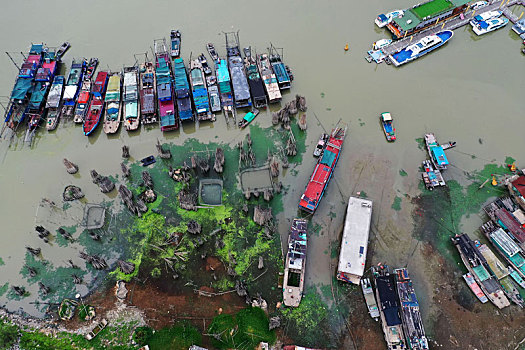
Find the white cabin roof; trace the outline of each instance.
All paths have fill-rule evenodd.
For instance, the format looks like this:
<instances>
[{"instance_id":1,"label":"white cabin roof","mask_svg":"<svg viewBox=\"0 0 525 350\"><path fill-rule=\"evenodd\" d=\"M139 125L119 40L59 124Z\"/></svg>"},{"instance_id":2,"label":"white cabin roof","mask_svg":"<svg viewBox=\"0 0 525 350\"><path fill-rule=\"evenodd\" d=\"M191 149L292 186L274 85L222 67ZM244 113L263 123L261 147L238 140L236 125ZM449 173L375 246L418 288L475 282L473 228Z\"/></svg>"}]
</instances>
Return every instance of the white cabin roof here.
<instances>
[{"instance_id":1,"label":"white cabin roof","mask_svg":"<svg viewBox=\"0 0 525 350\"><path fill-rule=\"evenodd\" d=\"M382 113L383 120L386 121L391 121L392 119L392 117L390 113L388 112L384 112L386 113Z\"/></svg>"},{"instance_id":2,"label":"white cabin roof","mask_svg":"<svg viewBox=\"0 0 525 350\"><path fill-rule=\"evenodd\" d=\"M362 277L365 267L368 241L372 212L372 201L360 198L350 197L347 209L344 228L341 245L338 267L338 271Z\"/></svg>"}]
</instances>

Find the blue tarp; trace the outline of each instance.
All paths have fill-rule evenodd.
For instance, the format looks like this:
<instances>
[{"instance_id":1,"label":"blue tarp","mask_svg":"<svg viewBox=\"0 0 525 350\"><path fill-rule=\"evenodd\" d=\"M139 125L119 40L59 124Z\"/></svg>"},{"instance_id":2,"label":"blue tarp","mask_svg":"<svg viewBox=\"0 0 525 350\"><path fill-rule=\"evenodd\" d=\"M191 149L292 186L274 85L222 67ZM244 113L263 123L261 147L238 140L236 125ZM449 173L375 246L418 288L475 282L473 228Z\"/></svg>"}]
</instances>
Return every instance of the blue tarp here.
<instances>
[{"instance_id":1,"label":"blue tarp","mask_svg":"<svg viewBox=\"0 0 525 350\"><path fill-rule=\"evenodd\" d=\"M431 148L432 155L435 160L439 166L448 165L449 163L447 158L442 147L440 146L435 146Z\"/></svg>"},{"instance_id":2,"label":"blue tarp","mask_svg":"<svg viewBox=\"0 0 525 350\"><path fill-rule=\"evenodd\" d=\"M33 79L31 78L18 78L14 87L11 95L11 99L18 100L23 100L26 96L28 91L31 89L32 85L31 86Z\"/></svg>"},{"instance_id":3,"label":"blue tarp","mask_svg":"<svg viewBox=\"0 0 525 350\"><path fill-rule=\"evenodd\" d=\"M160 121L161 127L171 126L175 125L175 117L173 114L169 114L165 116L161 116L161 123Z\"/></svg>"},{"instance_id":4,"label":"blue tarp","mask_svg":"<svg viewBox=\"0 0 525 350\"><path fill-rule=\"evenodd\" d=\"M217 78L219 83L224 82L228 82L230 81L230 77L229 74L226 60L222 59L224 60L220 60L218 67L217 74L218 75Z\"/></svg>"},{"instance_id":5,"label":"blue tarp","mask_svg":"<svg viewBox=\"0 0 525 350\"><path fill-rule=\"evenodd\" d=\"M320 163L325 165L329 167L332 167L332 165L336 157L336 154L328 150L324 150L323 155Z\"/></svg>"}]
</instances>

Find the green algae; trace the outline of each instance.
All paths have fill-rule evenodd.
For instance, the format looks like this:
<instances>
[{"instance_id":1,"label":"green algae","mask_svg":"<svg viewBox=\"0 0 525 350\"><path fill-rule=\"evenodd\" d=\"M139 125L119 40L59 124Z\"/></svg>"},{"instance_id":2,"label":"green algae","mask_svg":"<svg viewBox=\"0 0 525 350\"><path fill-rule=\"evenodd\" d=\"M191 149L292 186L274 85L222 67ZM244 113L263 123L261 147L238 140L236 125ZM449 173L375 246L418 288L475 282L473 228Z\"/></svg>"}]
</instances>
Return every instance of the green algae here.
<instances>
[{"instance_id":1,"label":"green algae","mask_svg":"<svg viewBox=\"0 0 525 350\"><path fill-rule=\"evenodd\" d=\"M0 286L0 296L2 296L7 292L9 287L9 283L7 281L4 285Z\"/></svg>"},{"instance_id":2,"label":"green algae","mask_svg":"<svg viewBox=\"0 0 525 350\"><path fill-rule=\"evenodd\" d=\"M397 211L399 211L401 210L401 206L402 198L397 196L394 199L393 204L392 202L391 208Z\"/></svg>"},{"instance_id":3,"label":"green algae","mask_svg":"<svg viewBox=\"0 0 525 350\"><path fill-rule=\"evenodd\" d=\"M5 265L5 264L4 260L0 257L0 266Z\"/></svg>"},{"instance_id":4,"label":"green algae","mask_svg":"<svg viewBox=\"0 0 525 350\"><path fill-rule=\"evenodd\" d=\"M408 175L406 171L404 169L400 169L399 171L399 175L403 177L407 176Z\"/></svg>"},{"instance_id":5,"label":"green algae","mask_svg":"<svg viewBox=\"0 0 525 350\"><path fill-rule=\"evenodd\" d=\"M425 148L425 142L424 138L416 138L415 141L417 142L418 146L418 147L420 150L424 150Z\"/></svg>"}]
</instances>

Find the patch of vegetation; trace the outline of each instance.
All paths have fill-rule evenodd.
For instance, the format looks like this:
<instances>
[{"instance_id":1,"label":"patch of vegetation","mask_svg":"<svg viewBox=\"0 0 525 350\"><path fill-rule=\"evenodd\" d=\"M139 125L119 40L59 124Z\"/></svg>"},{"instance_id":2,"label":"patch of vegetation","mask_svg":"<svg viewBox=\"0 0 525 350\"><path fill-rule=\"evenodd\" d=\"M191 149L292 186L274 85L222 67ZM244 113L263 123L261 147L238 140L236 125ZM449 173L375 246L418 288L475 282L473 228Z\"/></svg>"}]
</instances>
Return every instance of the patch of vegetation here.
<instances>
[{"instance_id":1,"label":"patch of vegetation","mask_svg":"<svg viewBox=\"0 0 525 350\"><path fill-rule=\"evenodd\" d=\"M414 140L418 143L418 147L420 150L424 150L425 148L425 139L423 138L417 138Z\"/></svg>"},{"instance_id":2,"label":"patch of vegetation","mask_svg":"<svg viewBox=\"0 0 525 350\"><path fill-rule=\"evenodd\" d=\"M212 339L213 346L218 349L254 349L261 341L273 344L276 338L274 331L269 331L268 317L262 309L254 307L250 307L242 310L235 315L220 315L215 317L209 327L206 333L216 335Z\"/></svg>"},{"instance_id":3,"label":"patch of vegetation","mask_svg":"<svg viewBox=\"0 0 525 350\"><path fill-rule=\"evenodd\" d=\"M163 350L167 349L180 350L186 350L192 345L201 345L202 337L200 333L197 329L187 322L180 322L169 328L164 328L154 333L147 343L151 350Z\"/></svg>"},{"instance_id":4,"label":"patch of vegetation","mask_svg":"<svg viewBox=\"0 0 525 350\"><path fill-rule=\"evenodd\" d=\"M403 177L407 176L408 175L406 171L404 169L400 169L399 171L399 175Z\"/></svg>"},{"instance_id":5,"label":"patch of vegetation","mask_svg":"<svg viewBox=\"0 0 525 350\"><path fill-rule=\"evenodd\" d=\"M0 266L5 265L5 263L1 257L0 258Z\"/></svg>"},{"instance_id":6,"label":"patch of vegetation","mask_svg":"<svg viewBox=\"0 0 525 350\"><path fill-rule=\"evenodd\" d=\"M391 207L393 209L397 211L399 211L401 210L401 206L402 198L397 196L394 199L393 203Z\"/></svg>"},{"instance_id":7,"label":"patch of vegetation","mask_svg":"<svg viewBox=\"0 0 525 350\"><path fill-rule=\"evenodd\" d=\"M0 349L9 349L14 345L18 338L19 334L19 330L17 326L10 323L0 318Z\"/></svg>"},{"instance_id":8,"label":"patch of vegetation","mask_svg":"<svg viewBox=\"0 0 525 350\"><path fill-rule=\"evenodd\" d=\"M0 296L3 296L7 291L9 287L9 283L7 281L4 285L0 286Z\"/></svg>"},{"instance_id":9,"label":"patch of vegetation","mask_svg":"<svg viewBox=\"0 0 525 350\"><path fill-rule=\"evenodd\" d=\"M133 338L134 342L141 346L146 345L153 335L153 330L151 327L145 326L140 326L142 327L138 327L134 330L132 338Z\"/></svg>"}]
</instances>

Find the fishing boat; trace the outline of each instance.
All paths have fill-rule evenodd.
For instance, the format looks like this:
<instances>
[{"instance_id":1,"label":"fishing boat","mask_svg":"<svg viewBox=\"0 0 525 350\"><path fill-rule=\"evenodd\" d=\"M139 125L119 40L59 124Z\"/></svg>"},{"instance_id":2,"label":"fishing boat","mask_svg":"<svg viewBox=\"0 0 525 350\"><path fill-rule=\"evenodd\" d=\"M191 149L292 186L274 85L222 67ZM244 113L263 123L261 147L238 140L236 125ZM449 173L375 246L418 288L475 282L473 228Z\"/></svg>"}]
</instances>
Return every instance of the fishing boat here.
<instances>
[{"instance_id":1,"label":"fishing boat","mask_svg":"<svg viewBox=\"0 0 525 350\"><path fill-rule=\"evenodd\" d=\"M383 130L387 141L392 142L396 140L395 129L393 125L393 119L390 112L385 112L381 114L380 119Z\"/></svg>"},{"instance_id":2,"label":"fishing boat","mask_svg":"<svg viewBox=\"0 0 525 350\"><path fill-rule=\"evenodd\" d=\"M277 80L270 63L267 54L258 54L257 57L257 63L260 75L262 77L264 84L269 103L277 103L281 101L282 97Z\"/></svg>"},{"instance_id":3,"label":"fishing boat","mask_svg":"<svg viewBox=\"0 0 525 350\"><path fill-rule=\"evenodd\" d=\"M27 111L27 116L29 119L27 124L27 128L24 140L24 142L31 143L35 134L36 130L40 123L44 115L45 111L45 105L44 101L49 89L50 83L48 82L41 81L39 82L35 82L31 93L31 97L29 100Z\"/></svg>"},{"instance_id":4,"label":"fishing boat","mask_svg":"<svg viewBox=\"0 0 525 350\"><path fill-rule=\"evenodd\" d=\"M253 101L254 106L257 108L263 108L267 106L267 101L266 97L264 84L259 73L255 58L251 55L251 47L243 48L245 57L244 60L245 69L247 76L250 90Z\"/></svg>"},{"instance_id":5,"label":"fishing boat","mask_svg":"<svg viewBox=\"0 0 525 350\"><path fill-rule=\"evenodd\" d=\"M156 88L158 102L159 116L161 131L167 131L174 130L179 128L179 121L177 117L174 103L171 71L170 64L170 59L166 47L165 40L154 40L156 63L156 67L155 69L157 89Z\"/></svg>"},{"instance_id":6,"label":"fishing boat","mask_svg":"<svg viewBox=\"0 0 525 350\"><path fill-rule=\"evenodd\" d=\"M207 50L214 63L217 63L219 60L219 55L218 55L214 46L212 43L207 43Z\"/></svg>"},{"instance_id":7,"label":"fishing boat","mask_svg":"<svg viewBox=\"0 0 525 350\"><path fill-rule=\"evenodd\" d=\"M311 177L309 180L305 190L300 199L299 208L313 214L317 208L321 200L331 178L339 158L346 132L346 127L338 127L333 129L322 156L318 160Z\"/></svg>"},{"instance_id":8,"label":"fishing boat","mask_svg":"<svg viewBox=\"0 0 525 350\"><path fill-rule=\"evenodd\" d=\"M194 116L193 113L191 101L190 90L186 69L182 58L176 58L173 62L173 74L175 81L174 83L176 100L177 100L177 105L179 116L181 122L188 121L193 121Z\"/></svg>"},{"instance_id":9,"label":"fishing boat","mask_svg":"<svg viewBox=\"0 0 525 350\"><path fill-rule=\"evenodd\" d=\"M284 64L282 60L282 48L280 55L277 48L276 48L271 45L270 50L269 60L278 83L280 90L285 90L291 88L291 83L293 79L292 75L291 75L289 67Z\"/></svg>"},{"instance_id":10,"label":"fishing boat","mask_svg":"<svg viewBox=\"0 0 525 350\"><path fill-rule=\"evenodd\" d=\"M78 97L74 113L74 119L73 117L74 122L78 124L83 123L86 114L91 100L91 93L87 86L91 86L91 80L84 80L82 89Z\"/></svg>"},{"instance_id":11,"label":"fishing boat","mask_svg":"<svg viewBox=\"0 0 525 350\"><path fill-rule=\"evenodd\" d=\"M439 170L444 170L448 168L449 162L443 150L450 148L455 147L455 142L450 142L443 146L438 143L434 133L426 133L424 138L427 150L430 158L435 168Z\"/></svg>"},{"instance_id":12,"label":"fishing boat","mask_svg":"<svg viewBox=\"0 0 525 350\"><path fill-rule=\"evenodd\" d=\"M391 44L392 42L392 40L390 39L381 39L373 43L373 49L375 50L379 50Z\"/></svg>"},{"instance_id":13,"label":"fishing boat","mask_svg":"<svg viewBox=\"0 0 525 350\"><path fill-rule=\"evenodd\" d=\"M207 77L206 78L207 86L210 105L210 108L213 113L220 112L221 110L221 103L219 91L217 84L217 80L215 76L211 75Z\"/></svg>"},{"instance_id":14,"label":"fishing boat","mask_svg":"<svg viewBox=\"0 0 525 350\"><path fill-rule=\"evenodd\" d=\"M99 62L98 58L91 58L88 63L87 66L86 70L85 75L84 74L85 79L90 79L90 81L93 77Z\"/></svg>"},{"instance_id":15,"label":"fishing boat","mask_svg":"<svg viewBox=\"0 0 525 350\"><path fill-rule=\"evenodd\" d=\"M152 124L158 122L156 110L156 101L155 90L156 86L155 71L154 64L151 62L146 62L141 65L140 72L140 100L141 114L142 124L147 125Z\"/></svg>"},{"instance_id":16,"label":"fishing boat","mask_svg":"<svg viewBox=\"0 0 525 350\"><path fill-rule=\"evenodd\" d=\"M206 81L202 66L200 59L195 59L190 62L190 81L192 88L192 94L196 112L197 118L200 121L214 120L215 118L210 109L208 94L206 87Z\"/></svg>"},{"instance_id":17,"label":"fishing boat","mask_svg":"<svg viewBox=\"0 0 525 350\"><path fill-rule=\"evenodd\" d=\"M207 76L212 74L212 71L210 67L204 54L202 52L201 54L198 58L199 61L202 66L202 69L205 75Z\"/></svg>"},{"instance_id":18,"label":"fishing boat","mask_svg":"<svg viewBox=\"0 0 525 350\"><path fill-rule=\"evenodd\" d=\"M46 128L49 131L55 130L58 124L60 116L60 109L64 87L65 77L58 75L53 80L47 99L45 107L48 109L47 117Z\"/></svg>"},{"instance_id":19,"label":"fishing boat","mask_svg":"<svg viewBox=\"0 0 525 350\"><path fill-rule=\"evenodd\" d=\"M37 69L35 77L35 82L47 82L51 83L52 82L58 67L56 52L46 48L44 51L42 65Z\"/></svg>"},{"instance_id":20,"label":"fishing boat","mask_svg":"<svg viewBox=\"0 0 525 350\"><path fill-rule=\"evenodd\" d=\"M56 53L57 59L60 61L63 56L66 52L71 46L72 45L68 42L64 42L57 50Z\"/></svg>"},{"instance_id":21,"label":"fishing boat","mask_svg":"<svg viewBox=\"0 0 525 350\"><path fill-rule=\"evenodd\" d=\"M401 10L394 10L386 14L381 14L375 19L375 23L379 28L383 28L384 27L391 22L395 18L399 18L403 16L405 11Z\"/></svg>"},{"instance_id":22,"label":"fishing boat","mask_svg":"<svg viewBox=\"0 0 525 350\"><path fill-rule=\"evenodd\" d=\"M65 86L63 97L63 105L61 113L60 113L62 117L71 117L73 114L76 101L81 88L82 83L84 74L87 66L87 63L85 59L79 60L73 60L71 67Z\"/></svg>"},{"instance_id":23,"label":"fishing boat","mask_svg":"<svg viewBox=\"0 0 525 350\"><path fill-rule=\"evenodd\" d=\"M120 125L121 113L121 81L122 77L120 72L110 73L107 89L105 96L105 100L104 119L103 129L106 134L111 134L116 133Z\"/></svg>"},{"instance_id":24,"label":"fishing boat","mask_svg":"<svg viewBox=\"0 0 525 350\"><path fill-rule=\"evenodd\" d=\"M370 281L368 278L365 278L361 279L361 285L363 293L369 314L374 320L378 321L380 316L380 315L372 286Z\"/></svg>"},{"instance_id":25,"label":"fishing boat","mask_svg":"<svg viewBox=\"0 0 525 350\"><path fill-rule=\"evenodd\" d=\"M406 63L410 62L431 52L447 43L453 36L453 32L449 30L446 30L430 35L424 37L414 44L410 45L398 52L391 55L389 55L389 59L395 66L399 66Z\"/></svg>"},{"instance_id":26,"label":"fishing boat","mask_svg":"<svg viewBox=\"0 0 525 350\"><path fill-rule=\"evenodd\" d=\"M468 273L463 275L463 277L465 281L471 290L478 299L483 303L489 302L488 301L488 299L474 279L474 278L471 273Z\"/></svg>"},{"instance_id":27,"label":"fishing boat","mask_svg":"<svg viewBox=\"0 0 525 350\"><path fill-rule=\"evenodd\" d=\"M323 152L327 142L328 142L329 136L328 134L324 133L322 133L315 148L313 153L314 157L319 157Z\"/></svg>"},{"instance_id":28,"label":"fishing boat","mask_svg":"<svg viewBox=\"0 0 525 350\"><path fill-rule=\"evenodd\" d=\"M245 115L241 121L239 121L238 125L240 129L243 129L252 122L259 113L259 110L254 108L252 110Z\"/></svg>"},{"instance_id":29,"label":"fishing boat","mask_svg":"<svg viewBox=\"0 0 525 350\"><path fill-rule=\"evenodd\" d=\"M489 11L476 15L470 22L471 26L475 26L477 23L487 21L491 19L498 18L504 13L500 10L492 10L494 11Z\"/></svg>"},{"instance_id":30,"label":"fishing boat","mask_svg":"<svg viewBox=\"0 0 525 350\"><path fill-rule=\"evenodd\" d=\"M244 65L241 56L238 37L236 33L232 33L233 41L228 40L228 34L226 34L226 46L229 70L232 81L235 107L240 108L251 107L252 105L249 86L247 80L244 70Z\"/></svg>"},{"instance_id":31,"label":"fishing boat","mask_svg":"<svg viewBox=\"0 0 525 350\"><path fill-rule=\"evenodd\" d=\"M5 125L11 129L16 130L20 124L22 124L23 120L24 120L27 113L28 101L22 101L14 103L11 103L5 118Z\"/></svg>"},{"instance_id":32,"label":"fishing boat","mask_svg":"<svg viewBox=\"0 0 525 350\"><path fill-rule=\"evenodd\" d=\"M433 188L440 186L444 186L447 184L443 178L441 173L438 169L434 169L431 160L425 160L422 165L423 165L422 179L423 179L425 186L428 190L433 190Z\"/></svg>"},{"instance_id":33,"label":"fishing boat","mask_svg":"<svg viewBox=\"0 0 525 350\"><path fill-rule=\"evenodd\" d=\"M180 55L181 41L181 34L179 30L172 30L170 35L171 45L171 57L174 59L179 57Z\"/></svg>"},{"instance_id":34,"label":"fishing boat","mask_svg":"<svg viewBox=\"0 0 525 350\"><path fill-rule=\"evenodd\" d=\"M137 130L140 124L139 111L140 112L138 86L138 66L131 66L129 67L124 67L123 101L122 99L124 123L127 131L132 131Z\"/></svg>"},{"instance_id":35,"label":"fishing boat","mask_svg":"<svg viewBox=\"0 0 525 350\"><path fill-rule=\"evenodd\" d=\"M400 303L400 311L403 327L403 329L407 344L409 349L416 350L429 350L428 340L426 336L420 310L419 304L413 285L406 268L395 269L397 293Z\"/></svg>"},{"instance_id":36,"label":"fishing boat","mask_svg":"<svg viewBox=\"0 0 525 350\"><path fill-rule=\"evenodd\" d=\"M228 70L228 66L226 60L221 59L217 65L217 69L216 71L221 103L223 110L226 114L229 112L233 113L233 99L231 87L230 76Z\"/></svg>"},{"instance_id":37,"label":"fishing boat","mask_svg":"<svg viewBox=\"0 0 525 350\"><path fill-rule=\"evenodd\" d=\"M374 267L373 271L376 295L376 299L379 306L380 316L383 331L388 350L399 349L406 349L406 346L403 328L402 321L399 315L400 306L396 292L394 277L388 272L388 267L382 265L378 267Z\"/></svg>"},{"instance_id":38,"label":"fishing boat","mask_svg":"<svg viewBox=\"0 0 525 350\"><path fill-rule=\"evenodd\" d=\"M525 302L521 296L518 287L514 281L508 276L504 277L505 278L500 279L500 283L505 294L511 301L522 308L524 307Z\"/></svg>"},{"instance_id":39,"label":"fishing boat","mask_svg":"<svg viewBox=\"0 0 525 350\"><path fill-rule=\"evenodd\" d=\"M97 72L97 76L93 85L92 93L92 97L88 111L83 124L83 129L84 135L88 136L91 135L98 125L100 121L104 108L104 101L108 79L108 72L104 71Z\"/></svg>"},{"instance_id":40,"label":"fishing boat","mask_svg":"<svg viewBox=\"0 0 525 350\"><path fill-rule=\"evenodd\" d=\"M525 288L525 281L519 273L514 269L510 266L509 265L508 270L509 274L513 279L520 287Z\"/></svg>"},{"instance_id":41,"label":"fishing boat","mask_svg":"<svg viewBox=\"0 0 525 350\"><path fill-rule=\"evenodd\" d=\"M308 222L304 219L294 219L291 228L288 240L288 247L285 261L283 287L283 301L286 306L293 307L298 307L301 301L304 285L304 280L306 265L307 243L307 228Z\"/></svg>"},{"instance_id":42,"label":"fishing boat","mask_svg":"<svg viewBox=\"0 0 525 350\"><path fill-rule=\"evenodd\" d=\"M504 27L508 24L509 20L504 17L500 17L502 18L494 18L484 21L478 22L474 25L472 25L472 28L475 34L479 36L496 30Z\"/></svg>"}]
</instances>

